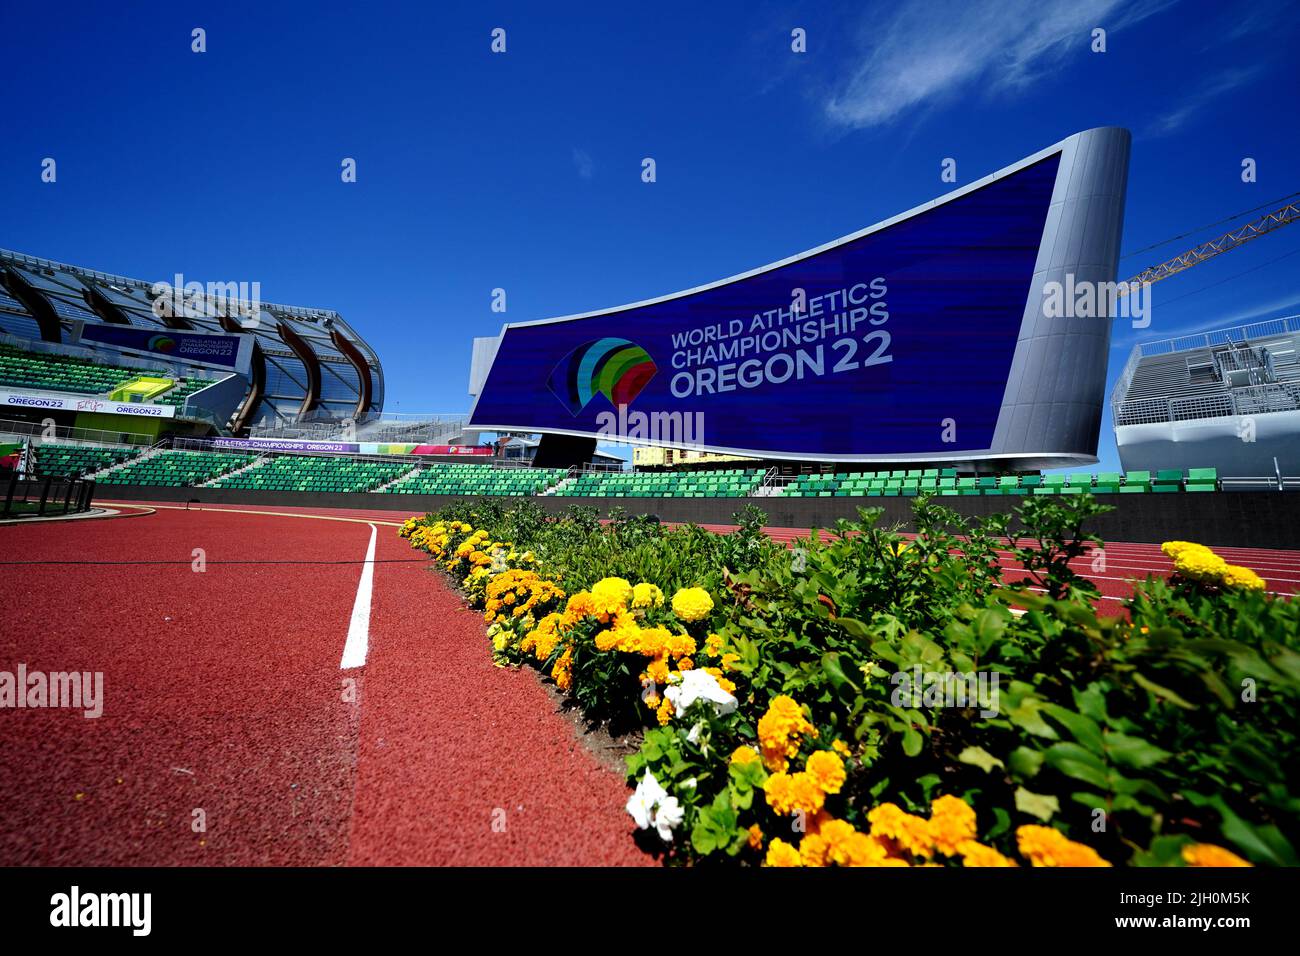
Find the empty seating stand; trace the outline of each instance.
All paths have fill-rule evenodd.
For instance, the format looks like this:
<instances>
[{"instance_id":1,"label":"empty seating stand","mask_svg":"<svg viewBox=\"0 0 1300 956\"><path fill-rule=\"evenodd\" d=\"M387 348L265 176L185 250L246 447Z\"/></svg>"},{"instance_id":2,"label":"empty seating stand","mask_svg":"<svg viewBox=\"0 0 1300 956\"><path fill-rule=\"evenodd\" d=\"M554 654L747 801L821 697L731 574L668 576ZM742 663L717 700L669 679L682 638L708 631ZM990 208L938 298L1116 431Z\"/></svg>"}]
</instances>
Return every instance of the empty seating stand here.
<instances>
[{"instance_id":1,"label":"empty seating stand","mask_svg":"<svg viewBox=\"0 0 1300 956\"><path fill-rule=\"evenodd\" d=\"M412 468L412 464L341 457L285 456L274 457L265 463L214 482L209 487L277 491L318 492L368 492L399 477Z\"/></svg>"},{"instance_id":2,"label":"empty seating stand","mask_svg":"<svg viewBox=\"0 0 1300 956\"><path fill-rule=\"evenodd\" d=\"M970 487L974 487L974 479L958 479L956 469L917 469L854 473L830 473L801 475L784 487L784 496L791 497L915 496L923 494L955 495L965 493L966 485L959 485L959 481L970 481Z\"/></svg>"},{"instance_id":3,"label":"empty seating stand","mask_svg":"<svg viewBox=\"0 0 1300 956\"><path fill-rule=\"evenodd\" d=\"M581 475L556 492L556 496L577 497L675 497L679 498L696 497L730 498L748 496L762 481L764 474L762 469L734 469L723 471L669 472L592 473Z\"/></svg>"},{"instance_id":4,"label":"empty seating stand","mask_svg":"<svg viewBox=\"0 0 1300 956\"><path fill-rule=\"evenodd\" d=\"M95 395L107 395L131 380L144 376L171 377L164 371L121 367L53 353L26 352L5 344L0 344L0 386ZM186 377L177 381L171 389L151 400L157 403L181 406L187 396L212 383L206 379Z\"/></svg>"},{"instance_id":5,"label":"empty seating stand","mask_svg":"<svg viewBox=\"0 0 1300 956\"><path fill-rule=\"evenodd\" d=\"M164 451L148 457L141 461L131 462L107 472L98 478L100 485L124 485L174 487L192 486L245 466L255 460L255 456L243 454L173 451Z\"/></svg>"},{"instance_id":6,"label":"empty seating stand","mask_svg":"<svg viewBox=\"0 0 1300 956\"><path fill-rule=\"evenodd\" d=\"M942 496L986 496L1166 493L1184 491L1213 491L1218 489L1217 470L1213 468L1193 468L1185 476L1181 470L1161 470L1153 476L1149 471L1053 474L1040 475L958 476L955 469L936 469L859 473L834 473L801 475L785 487L784 495L793 497L890 496L915 496L919 494L936 494Z\"/></svg>"},{"instance_id":7,"label":"empty seating stand","mask_svg":"<svg viewBox=\"0 0 1300 956\"><path fill-rule=\"evenodd\" d=\"M543 493L563 479L566 474L565 469L531 468L495 468L489 465L456 463L452 464L430 464L415 471L383 490L384 493L412 495L503 496L523 496Z\"/></svg>"},{"instance_id":8,"label":"empty seating stand","mask_svg":"<svg viewBox=\"0 0 1300 956\"><path fill-rule=\"evenodd\" d=\"M141 448L107 447L56 444L47 442L33 445L33 457L35 462L34 473L39 476L71 477L76 478L125 462L139 455Z\"/></svg>"}]
</instances>

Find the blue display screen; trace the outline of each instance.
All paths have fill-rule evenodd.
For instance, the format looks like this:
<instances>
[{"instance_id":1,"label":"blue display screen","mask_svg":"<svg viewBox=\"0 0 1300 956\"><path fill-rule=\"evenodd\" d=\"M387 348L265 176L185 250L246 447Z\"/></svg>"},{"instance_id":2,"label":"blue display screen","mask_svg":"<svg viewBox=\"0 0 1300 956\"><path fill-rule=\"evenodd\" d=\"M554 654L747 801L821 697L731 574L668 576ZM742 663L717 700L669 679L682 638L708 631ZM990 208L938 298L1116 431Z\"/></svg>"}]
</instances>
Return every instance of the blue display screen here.
<instances>
[{"instance_id":1,"label":"blue display screen","mask_svg":"<svg viewBox=\"0 0 1300 956\"><path fill-rule=\"evenodd\" d=\"M668 300L572 320L508 327L471 415L473 427L566 432L694 445L712 449L824 458L949 453L990 448L1061 158L1055 154L971 192L859 238L777 268ZM662 432L685 427L685 443Z\"/></svg>"}]
</instances>

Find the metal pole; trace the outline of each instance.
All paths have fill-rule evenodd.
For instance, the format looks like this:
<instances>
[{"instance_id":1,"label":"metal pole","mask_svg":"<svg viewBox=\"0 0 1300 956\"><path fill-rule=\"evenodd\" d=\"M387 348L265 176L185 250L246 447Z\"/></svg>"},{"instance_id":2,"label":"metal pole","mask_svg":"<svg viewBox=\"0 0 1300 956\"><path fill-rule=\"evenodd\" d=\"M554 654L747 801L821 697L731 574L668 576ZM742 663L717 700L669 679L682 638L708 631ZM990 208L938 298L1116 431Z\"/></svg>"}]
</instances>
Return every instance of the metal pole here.
<instances>
[{"instance_id":1,"label":"metal pole","mask_svg":"<svg viewBox=\"0 0 1300 956\"><path fill-rule=\"evenodd\" d=\"M17 478L17 473L15 470L11 475L7 491L3 515L7 517L11 514L12 508L12 502L14 495Z\"/></svg>"},{"instance_id":2,"label":"metal pole","mask_svg":"<svg viewBox=\"0 0 1300 956\"><path fill-rule=\"evenodd\" d=\"M1273 460L1278 491L1284 491L1284 482L1278 460L1274 455Z\"/></svg>"},{"instance_id":3,"label":"metal pole","mask_svg":"<svg viewBox=\"0 0 1300 956\"><path fill-rule=\"evenodd\" d=\"M49 491L52 482L53 476L46 476L42 488L41 500L38 512L39 515L44 515Z\"/></svg>"}]
</instances>

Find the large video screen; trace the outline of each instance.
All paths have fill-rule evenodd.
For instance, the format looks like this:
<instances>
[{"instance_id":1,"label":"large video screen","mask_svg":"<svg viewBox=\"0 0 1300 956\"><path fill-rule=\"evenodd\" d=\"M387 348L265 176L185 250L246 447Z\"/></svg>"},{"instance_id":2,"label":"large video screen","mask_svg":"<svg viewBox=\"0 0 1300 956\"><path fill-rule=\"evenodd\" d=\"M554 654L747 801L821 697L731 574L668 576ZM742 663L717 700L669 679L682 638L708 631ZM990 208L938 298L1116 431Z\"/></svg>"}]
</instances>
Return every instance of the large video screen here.
<instances>
[{"instance_id":1,"label":"large video screen","mask_svg":"<svg viewBox=\"0 0 1300 956\"><path fill-rule=\"evenodd\" d=\"M669 440L672 436L634 434L650 418L666 429L675 419L687 420L688 444L721 451L821 458L950 454L989 448L1002 402L1061 156L1058 152L970 192L864 235L776 267L668 299L577 318L507 326L472 413L471 427Z\"/></svg>"}]
</instances>

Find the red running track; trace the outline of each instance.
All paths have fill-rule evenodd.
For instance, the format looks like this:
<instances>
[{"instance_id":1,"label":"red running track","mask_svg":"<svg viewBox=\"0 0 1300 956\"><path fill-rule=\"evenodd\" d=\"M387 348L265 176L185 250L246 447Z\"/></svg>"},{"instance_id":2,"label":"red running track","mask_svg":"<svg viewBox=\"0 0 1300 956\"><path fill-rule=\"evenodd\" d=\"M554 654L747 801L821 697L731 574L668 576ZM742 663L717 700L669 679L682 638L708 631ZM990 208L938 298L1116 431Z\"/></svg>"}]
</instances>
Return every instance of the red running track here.
<instances>
[{"instance_id":1,"label":"red running track","mask_svg":"<svg viewBox=\"0 0 1300 956\"><path fill-rule=\"evenodd\" d=\"M402 512L207 505L200 511L160 505L152 516L0 527L1 561L165 560L169 565L0 565L9 626L0 640L0 671L103 671L106 699L103 717L89 720L69 710L0 710L0 865L391 864L646 864L631 840L621 776L592 757L532 672L493 668L479 618L393 533ZM1113 543L1100 572L1086 558L1077 569L1097 581L1112 609L1131 591L1130 579L1172 569L1156 545ZM342 672L340 659L372 524L378 529L369 653L365 667ZM1300 552L1220 548L1225 559L1252 567L1280 594L1300 590ZM195 547L205 549L208 569L199 575L190 568ZM773 538L789 543L806 530L768 529ZM355 680L355 702L343 699L348 678ZM207 830L195 832L196 809L203 812Z\"/></svg>"},{"instance_id":2,"label":"red running track","mask_svg":"<svg viewBox=\"0 0 1300 956\"><path fill-rule=\"evenodd\" d=\"M103 671L105 708L97 720L68 709L0 710L0 865L640 864L650 862L633 845L622 777L590 754L532 673L493 667L480 620L387 525L378 525L367 663L346 672L339 667L371 528L365 521L313 520L212 508L188 512L170 507L148 516L0 527L3 561L167 561L163 564L0 565L9 624L0 640L0 671ZM193 548L206 551L206 571L192 570ZM355 680L355 700L345 699L348 679Z\"/></svg>"}]
</instances>

